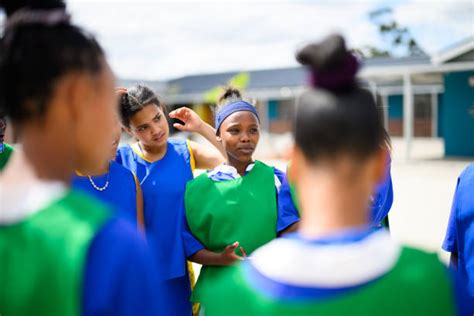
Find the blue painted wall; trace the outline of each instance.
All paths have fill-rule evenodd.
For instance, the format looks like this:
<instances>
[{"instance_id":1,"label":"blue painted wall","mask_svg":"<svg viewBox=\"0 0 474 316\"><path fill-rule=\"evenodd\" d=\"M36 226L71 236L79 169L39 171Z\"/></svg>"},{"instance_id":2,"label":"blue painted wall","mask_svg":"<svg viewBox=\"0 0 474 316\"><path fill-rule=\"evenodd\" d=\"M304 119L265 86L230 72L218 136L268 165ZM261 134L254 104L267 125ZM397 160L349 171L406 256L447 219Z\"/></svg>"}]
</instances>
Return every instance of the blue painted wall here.
<instances>
[{"instance_id":1,"label":"blue painted wall","mask_svg":"<svg viewBox=\"0 0 474 316\"><path fill-rule=\"evenodd\" d=\"M268 116L270 120L274 120L278 119L279 115L279 106L278 101L273 100L269 100L271 101L268 101Z\"/></svg>"},{"instance_id":2,"label":"blue painted wall","mask_svg":"<svg viewBox=\"0 0 474 316\"><path fill-rule=\"evenodd\" d=\"M403 96L401 95L391 95L389 96L388 97L388 103L389 109L388 107L389 113L389 119L402 119L403 115Z\"/></svg>"},{"instance_id":3,"label":"blue painted wall","mask_svg":"<svg viewBox=\"0 0 474 316\"><path fill-rule=\"evenodd\" d=\"M474 71L467 72L461 72L449 73L444 75L444 83L445 91L442 102L443 106L441 119L442 131L445 141L445 156L474 156L474 88L469 86L469 77L474 75Z\"/></svg>"}]
</instances>

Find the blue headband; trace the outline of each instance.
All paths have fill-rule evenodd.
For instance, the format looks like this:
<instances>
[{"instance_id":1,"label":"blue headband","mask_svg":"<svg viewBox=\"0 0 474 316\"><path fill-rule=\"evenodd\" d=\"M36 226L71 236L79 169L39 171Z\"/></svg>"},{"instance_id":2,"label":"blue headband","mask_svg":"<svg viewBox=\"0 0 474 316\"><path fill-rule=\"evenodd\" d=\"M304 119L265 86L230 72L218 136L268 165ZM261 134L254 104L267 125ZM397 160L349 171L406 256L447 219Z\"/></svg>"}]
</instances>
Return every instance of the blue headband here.
<instances>
[{"instance_id":1,"label":"blue headband","mask_svg":"<svg viewBox=\"0 0 474 316\"><path fill-rule=\"evenodd\" d=\"M216 132L218 131L222 123L227 117L236 112L243 111L248 111L254 114L257 118L259 121L259 117L257 112L254 106L247 102L242 100L240 100L227 105L216 114L215 120L215 124Z\"/></svg>"}]
</instances>

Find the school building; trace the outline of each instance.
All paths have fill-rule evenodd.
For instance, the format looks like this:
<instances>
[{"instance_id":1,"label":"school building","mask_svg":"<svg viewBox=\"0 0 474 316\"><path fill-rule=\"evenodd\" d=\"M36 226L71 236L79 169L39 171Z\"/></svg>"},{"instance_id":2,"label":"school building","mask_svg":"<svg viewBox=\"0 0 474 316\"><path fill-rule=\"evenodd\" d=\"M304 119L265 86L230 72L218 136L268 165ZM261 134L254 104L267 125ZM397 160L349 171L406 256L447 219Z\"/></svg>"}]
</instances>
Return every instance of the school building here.
<instances>
[{"instance_id":1,"label":"school building","mask_svg":"<svg viewBox=\"0 0 474 316\"><path fill-rule=\"evenodd\" d=\"M444 138L446 156L474 156L474 36L449 47L434 56L395 58L373 58L364 60L359 80L374 93L380 106L386 128L392 136L403 136L407 145L406 155L409 159L412 137L439 137ZM307 73L300 67L247 71L250 80L245 91L245 96L254 100L261 117L262 128L271 133L284 133L290 130L295 108L295 98L304 89L307 79ZM206 104L205 95L211 89L217 86L224 85L239 72L230 72L187 76L169 81L165 83L147 82L165 97L167 103L173 107L184 106L191 106L209 122L213 122L212 104Z\"/></svg>"}]
</instances>

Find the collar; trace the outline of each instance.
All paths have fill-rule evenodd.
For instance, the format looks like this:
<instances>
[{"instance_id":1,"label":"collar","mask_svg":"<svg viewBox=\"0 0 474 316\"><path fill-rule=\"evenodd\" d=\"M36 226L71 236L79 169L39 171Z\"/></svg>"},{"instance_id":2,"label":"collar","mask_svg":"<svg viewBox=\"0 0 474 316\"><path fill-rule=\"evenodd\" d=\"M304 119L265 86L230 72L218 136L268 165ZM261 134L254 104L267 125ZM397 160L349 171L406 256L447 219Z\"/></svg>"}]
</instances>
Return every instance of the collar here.
<instances>
[{"instance_id":1,"label":"collar","mask_svg":"<svg viewBox=\"0 0 474 316\"><path fill-rule=\"evenodd\" d=\"M249 263L263 276L274 281L294 286L326 288L336 288L351 287L366 283L376 279L391 270L398 260L401 248L396 242L392 241L388 232L384 229L379 229L368 234L363 238L348 239L344 242L337 241L333 243L326 240L322 243L306 240L296 235L289 238L282 238L275 240L255 251Z\"/></svg>"},{"instance_id":2,"label":"collar","mask_svg":"<svg viewBox=\"0 0 474 316\"><path fill-rule=\"evenodd\" d=\"M223 163L216 167L212 170L208 172L208 177L213 180L216 181L233 180L241 177L236 168L227 164ZM247 167L245 171L246 174L250 172L253 168L255 164L256 163L252 163L247 166Z\"/></svg>"},{"instance_id":3,"label":"collar","mask_svg":"<svg viewBox=\"0 0 474 316\"><path fill-rule=\"evenodd\" d=\"M38 212L62 197L66 194L67 188L61 181L45 181L38 178L33 169L21 151L18 151L12 158L0 178L0 224L13 224L22 220Z\"/></svg>"}]
</instances>

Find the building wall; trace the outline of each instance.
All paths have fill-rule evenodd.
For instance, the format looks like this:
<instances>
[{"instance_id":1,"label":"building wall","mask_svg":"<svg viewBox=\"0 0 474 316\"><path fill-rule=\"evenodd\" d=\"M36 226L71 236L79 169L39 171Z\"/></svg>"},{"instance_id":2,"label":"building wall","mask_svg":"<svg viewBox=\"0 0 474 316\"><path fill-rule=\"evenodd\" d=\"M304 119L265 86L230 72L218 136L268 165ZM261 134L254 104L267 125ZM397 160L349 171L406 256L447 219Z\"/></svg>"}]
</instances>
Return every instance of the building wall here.
<instances>
[{"instance_id":1,"label":"building wall","mask_svg":"<svg viewBox=\"0 0 474 316\"><path fill-rule=\"evenodd\" d=\"M287 100L270 100L268 103L269 130L272 133L278 133L276 134L291 132L292 124L295 113L295 99L289 99Z\"/></svg>"},{"instance_id":2,"label":"building wall","mask_svg":"<svg viewBox=\"0 0 474 316\"><path fill-rule=\"evenodd\" d=\"M474 156L474 87L469 85L469 78L474 76L474 71L450 73L444 75L444 80L445 92L443 96L442 134L445 140L445 156Z\"/></svg>"},{"instance_id":3,"label":"building wall","mask_svg":"<svg viewBox=\"0 0 474 316\"><path fill-rule=\"evenodd\" d=\"M419 137L433 137L431 128L432 126L431 99L431 95L427 94L418 94L414 96L414 104L415 108L414 115L415 115L414 122L414 136ZM391 136L403 136L403 95L390 95L388 98L388 106L389 122L388 131Z\"/></svg>"},{"instance_id":4,"label":"building wall","mask_svg":"<svg viewBox=\"0 0 474 316\"><path fill-rule=\"evenodd\" d=\"M388 98L388 116L389 114L388 130L389 134L393 136L403 136L403 95L389 95Z\"/></svg>"}]
</instances>

